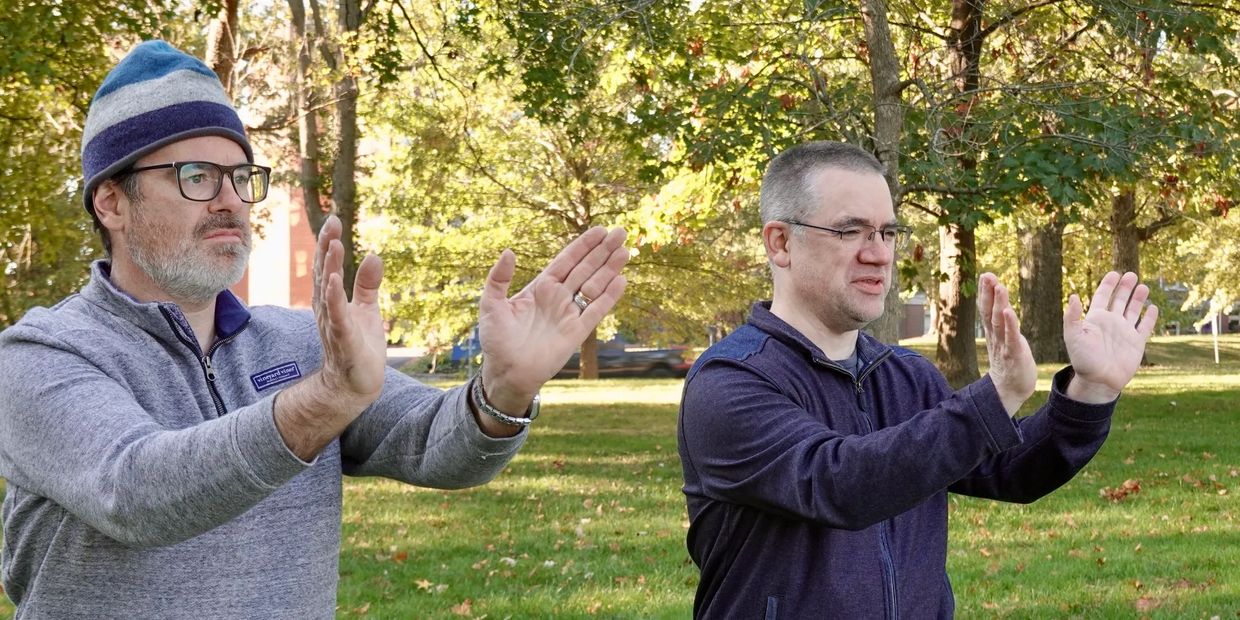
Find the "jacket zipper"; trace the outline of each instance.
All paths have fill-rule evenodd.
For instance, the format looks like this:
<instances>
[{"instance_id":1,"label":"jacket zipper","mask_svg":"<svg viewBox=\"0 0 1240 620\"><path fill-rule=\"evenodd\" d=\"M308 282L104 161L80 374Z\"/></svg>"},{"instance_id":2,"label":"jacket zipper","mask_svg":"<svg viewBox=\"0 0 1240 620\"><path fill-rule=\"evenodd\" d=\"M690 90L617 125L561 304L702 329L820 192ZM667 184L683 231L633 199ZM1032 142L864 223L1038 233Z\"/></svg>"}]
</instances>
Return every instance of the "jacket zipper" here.
<instances>
[{"instance_id":1,"label":"jacket zipper","mask_svg":"<svg viewBox=\"0 0 1240 620\"><path fill-rule=\"evenodd\" d=\"M884 574L884 592L887 604L886 617L892 620L898 620L898 593L894 562L889 540L889 535L892 525L892 519L887 519L880 524L879 531L880 559ZM873 425L866 412L863 397L864 392L862 383L881 362L891 355L891 351L887 350L872 362L865 366L861 374L855 378L854 382L859 408L863 414L861 417L865 424L867 432L873 432Z\"/></svg>"},{"instance_id":2,"label":"jacket zipper","mask_svg":"<svg viewBox=\"0 0 1240 620\"><path fill-rule=\"evenodd\" d=\"M248 320L237 331L225 338L218 340L203 354L197 342L192 341L183 335L175 320L161 307L161 311L177 338L195 354L199 361L207 382L208 390L219 417L226 415L226 409L215 382L217 377L210 357L219 347L233 339L248 327Z\"/></svg>"}]
</instances>

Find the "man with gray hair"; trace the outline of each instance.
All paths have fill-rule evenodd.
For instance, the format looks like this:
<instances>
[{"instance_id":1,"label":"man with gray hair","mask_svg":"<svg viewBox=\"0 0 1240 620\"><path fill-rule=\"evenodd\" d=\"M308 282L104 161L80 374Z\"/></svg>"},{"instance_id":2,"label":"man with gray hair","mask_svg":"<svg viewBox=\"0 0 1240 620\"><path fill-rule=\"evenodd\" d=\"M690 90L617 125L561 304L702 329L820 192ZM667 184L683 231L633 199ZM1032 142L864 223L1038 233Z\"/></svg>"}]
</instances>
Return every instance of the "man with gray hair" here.
<instances>
[{"instance_id":1,"label":"man with gray hair","mask_svg":"<svg viewBox=\"0 0 1240 620\"><path fill-rule=\"evenodd\" d=\"M842 143L816 142L795 146L771 160L761 187L762 236L774 283L773 300L756 304L747 323L701 355L686 378L678 431L689 516L688 549L702 572L693 610L695 618L950 618L955 604L946 571L947 492L1029 503L1064 484L1091 459L1105 440L1117 397L1135 373L1157 317L1157 308L1142 312L1150 290L1132 274L1106 274L1083 317L1082 302L1073 294L1064 316L1065 342L1072 364L1055 375L1048 401L1031 417L1013 417L1035 389L1037 370L1004 287L988 272L979 279L979 304L990 364L986 377L953 391L932 364L914 351L885 345L860 330L882 315L895 257L910 233L897 219L880 164L864 150Z\"/></svg>"},{"instance_id":2,"label":"man with gray hair","mask_svg":"<svg viewBox=\"0 0 1240 620\"><path fill-rule=\"evenodd\" d=\"M383 323L378 307L383 264L373 255L360 262L350 301L343 287L341 224L334 216L321 228L315 255L313 313L270 307L247 307L227 290L244 272L250 247L249 208L267 196L270 168L257 164L239 117L207 65L161 41L139 44L110 73L91 102L83 137L84 205L100 230L110 258L94 263L88 285L52 308L36 308L0 335L0 474L7 480L0 576L19 618L331 618L335 616L343 474L386 477L433 488L457 488L487 483L514 457L538 411L538 391L619 299L626 284L620 272L628 257L623 230L591 229L569 244L526 288L509 298L516 257L506 250L489 273L481 293L479 323L484 362L479 375L461 388L439 391L386 367Z\"/></svg>"}]
</instances>

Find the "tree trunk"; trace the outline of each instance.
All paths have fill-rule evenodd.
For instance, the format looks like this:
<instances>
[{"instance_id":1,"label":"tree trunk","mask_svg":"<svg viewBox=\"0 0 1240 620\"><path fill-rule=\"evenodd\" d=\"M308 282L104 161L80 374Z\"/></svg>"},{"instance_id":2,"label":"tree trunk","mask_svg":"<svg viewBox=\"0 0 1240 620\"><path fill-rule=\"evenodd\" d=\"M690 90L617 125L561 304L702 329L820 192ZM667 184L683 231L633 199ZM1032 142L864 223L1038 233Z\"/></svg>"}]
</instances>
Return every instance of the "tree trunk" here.
<instances>
[{"instance_id":1,"label":"tree trunk","mask_svg":"<svg viewBox=\"0 0 1240 620\"><path fill-rule=\"evenodd\" d=\"M1130 187L1124 189L1117 195L1113 197L1111 220L1113 269L1121 273L1129 271L1140 275L1139 232L1136 222L1136 202L1135 189Z\"/></svg>"},{"instance_id":2,"label":"tree trunk","mask_svg":"<svg viewBox=\"0 0 1240 620\"><path fill-rule=\"evenodd\" d=\"M344 39L338 47L337 68L340 76L335 86L337 131L337 154L332 176L332 196L336 212L342 223L341 241L344 249L344 289L351 293L357 266L355 229L358 216L355 178L358 136L357 119L357 106L358 88L357 81L345 60L350 52L346 47L360 28L362 18L359 0L340 0L338 5L339 23Z\"/></svg>"},{"instance_id":3,"label":"tree trunk","mask_svg":"<svg viewBox=\"0 0 1240 620\"><path fill-rule=\"evenodd\" d=\"M318 146L319 132L316 107L317 101L316 90L311 81L312 53L318 33L311 33L306 24L306 11L302 0L288 0L291 14L291 25L298 48L293 87L295 94L298 119L299 165L299 182L302 192L304 208L313 233L317 235L326 218L320 195L319 150Z\"/></svg>"},{"instance_id":4,"label":"tree trunk","mask_svg":"<svg viewBox=\"0 0 1240 620\"><path fill-rule=\"evenodd\" d=\"M890 33L885 0L861 0L861 9L870 62L869 66L872 86L874 111L874 153L884 167L884 173L897 214L902 193L899 178L900 142L904 119L904 108L901 101L900 80L900 67ZM868 331L881 341L888 343L898 342L904 307L899 297L898 271L893 264L890 271L891 287L886 298L884 315L868 326Z\"/></svg>"},{"instance_id":5,"label":"tree trunk","mask_svg":"<svg viewBox=\"0 0 1240 620\"><path fill-rule=\"evenodd\" d=\"M598 362L598 351L597 328L591 330L582 344L579 359L579 379L598 379L599 375Z\"/></svg>"},{"instance_id":6,"label":"tree trunk","mask_svg":"<svg viewBox=\"0 0 1240 620\"><path fill-rule=\"evenodd\" d=\"M954 224L940 228L940 268L948 277L940 283L936 319L937 346L936 351L936 364L951 386L958 388L979 379L975 334L977 317L975 288L972 283L975 278L975 232Z\"/></svg>"},{"instance_id":7,"label":"tree trunk","mask_svg":"<svg viewBox=\"0 0 1240 620\"><path fill-rule=\"evenodd\" d=\"M940 283L938 304L936 363L952 386L960 387L979 378L975 336L976 314L976 257L975 232L969 224L952 222L940 228L940 268L948 278ZM952 0L952 12L948 38L948 53L951 78L958 101L956 108L959 112L952 130L960 135L967 135L971 116L968 111L978 103L977 92L979 86L980 62L984 36L981 26L984 0ZM974 178L976 174L976 160L970 151L957 158L960 178ZM965 201L954 199L948 213L960 215L971 207Z\"/></svg>"},{"instance_id":8,"label":"tree trunk","mask_svg":"<svg viewBox=\"0 0 1240 620\"><path fill-rule=\"evenodd\" d=\"M1067 363L1068 359L1063 340L1062 302L1063 294L1063 234L1065 223L1056 211L1048 221L1043 222L1035 229L1020 234L1025 251L1019 258L1020 276L1020 316L1021 330L1028 340L1035 360L1040 363Z\"/></svg>"},{"instance_id":9,"label":"tree trunk","mask_svg":"<svg viewBox=\"0 0 1240 620\"><path fill-rule=\"evenodd\" d=\"M240 0L223 0L220 13L212 20L209 30L207 53L207 63L218 76L226 93L231 97L233 93L233 73L236 57L236 38L238 30L239 14L238 6Z\"/></svg>"},{"instance_id":10,"label":"tree trunk","mask_svg":"<svg viewBox=\"0 0 1240 620\"><path fill-rule=\"evenodd\" d=\"M1140 246L1142 231L1137 225L1136 190L1132 187L1126 187L1117 195L1113 197L1111 218L1112 236L1112 269L1121 274L1131 271L1140 278ZM1143 352L1141 366L1150 366L1148 355Z\"/></svg>"}]
</instances>

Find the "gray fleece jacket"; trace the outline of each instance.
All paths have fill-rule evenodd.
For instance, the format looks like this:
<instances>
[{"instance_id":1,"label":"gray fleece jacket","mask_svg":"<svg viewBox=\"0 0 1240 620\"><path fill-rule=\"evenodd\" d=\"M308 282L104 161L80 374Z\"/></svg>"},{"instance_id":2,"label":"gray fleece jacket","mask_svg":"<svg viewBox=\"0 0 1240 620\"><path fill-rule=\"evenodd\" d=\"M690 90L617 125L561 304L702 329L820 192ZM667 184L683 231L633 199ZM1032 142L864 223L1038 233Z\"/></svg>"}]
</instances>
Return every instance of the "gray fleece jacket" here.
<instances>
[{"instance_id":1,"label":"gray fleece jacket","mask_svg":"<svg viewBox=\"0 0 1240 620\"><path fill-rule=\"evenodd\" d=\"M310 464L289 452L273 424L273 395L320 367L321 349L313 317L309 312L269 307L246 308L228 291L217 298L216 343L203 353L178 307L168 303L138 303L108 282L108 263L100 261L84 289L50 309L36 308L0 335L0 475L8 481L3 506L2 583L20 618L325 618L334 617L340 535L342 474L384 476L423 486L451 489L481 484L496 476L524 442L525 432L512 439L491 439L479 431L462 388L440 391L389 369L381 397Z\"/></svg>"}]
</instances>

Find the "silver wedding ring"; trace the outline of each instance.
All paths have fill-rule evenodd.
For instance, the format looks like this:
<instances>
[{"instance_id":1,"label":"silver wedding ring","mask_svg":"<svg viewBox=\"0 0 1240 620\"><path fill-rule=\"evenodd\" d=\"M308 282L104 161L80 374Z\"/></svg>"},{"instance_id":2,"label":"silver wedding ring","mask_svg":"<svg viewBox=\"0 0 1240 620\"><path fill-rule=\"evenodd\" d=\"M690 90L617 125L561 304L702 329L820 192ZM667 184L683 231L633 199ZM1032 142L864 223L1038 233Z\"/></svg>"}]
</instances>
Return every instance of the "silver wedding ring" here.
<instances>
[{"instance_id":1,"label":"silver wedding ring","mask_svg":"<svg viewBox=\"0 0 1240 620\"><path fill-rule=\"evenodd\" d=\"M579 291L574 294L572 301L578 307L581 312L585 311L587 307L592 301L591 299L587 297Z\"/></svg>"}]
</instances>

